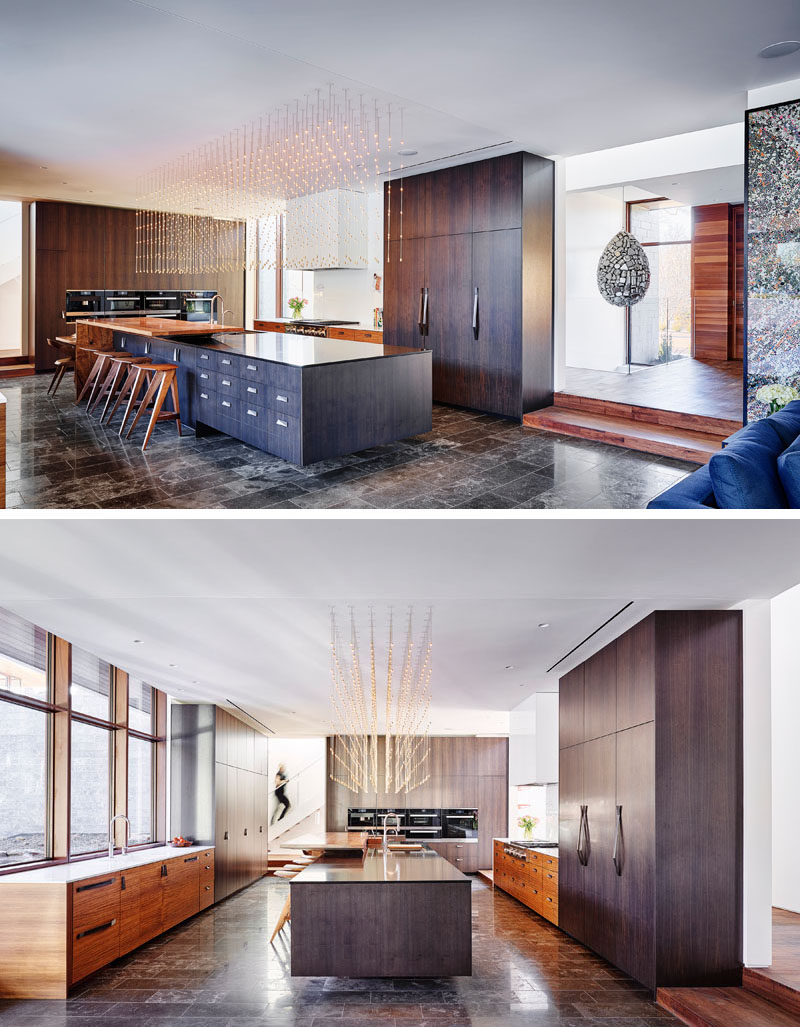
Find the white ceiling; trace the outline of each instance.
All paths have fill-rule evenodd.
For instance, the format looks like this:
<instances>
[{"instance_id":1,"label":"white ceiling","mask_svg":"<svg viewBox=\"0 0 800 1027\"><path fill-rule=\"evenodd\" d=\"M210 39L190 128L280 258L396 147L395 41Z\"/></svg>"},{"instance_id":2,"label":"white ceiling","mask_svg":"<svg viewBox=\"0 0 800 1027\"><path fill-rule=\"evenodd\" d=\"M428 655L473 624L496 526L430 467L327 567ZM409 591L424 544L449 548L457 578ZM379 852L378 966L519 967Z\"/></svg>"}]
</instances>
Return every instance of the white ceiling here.
<instances>
[{"instance_id":1,"label":"white ceiling","mask_svg":"<svg viewBox=\"0 0 800 1027\"><path fill-rule=\"evenodd\" d=\"M246 0L3 0L0 44L0 195L78 199L88 202L134 204L136 174L332 80L359 92L390 94L407 103L406 144L420 150L419 162L495 145L522 147L546 154L574 154L740 121L747 90L800 76L800 53L768 62L755 56L763 45L800 34L797 0L679 0L650 12L637 0L496 0L491 5L477 0L406 0L401 4L376 4L370 0L308 0L294 4Z\"/></svg>"},{"instance_id":2,"label":"white ceiling","mask_svg":"<svg viewBox=\"0 0 800 1027\"><path fill-rule=\"evenodd\" d=\"M716 203L742 203L744 199L744 168L742 164L732 166L648 179L637 180L635 184L655 196L665 196L690 206L697 206Z\"/></svg>"},{"instance_id":3,"label":"white ceiling","mask_svg":"<svg viewBox=\"0 0 800 1027\"><path fill-rule=\"evenodd\" d=\"M654 608L726 607L749 598L772 596L800 582L798 527L792 522L759 521L425 519L180 520L173 519L8 520L3 527L0 603L183 699L232 700L280 734L323 733L327 727L329 608L376 604L379 625L386 605L434 607L433 729L472 732L500 730L507 712L537 689L554 690L558 676ZM548 676L547 669L631 600L635 604Z\"/></svg>"}]
</instances>

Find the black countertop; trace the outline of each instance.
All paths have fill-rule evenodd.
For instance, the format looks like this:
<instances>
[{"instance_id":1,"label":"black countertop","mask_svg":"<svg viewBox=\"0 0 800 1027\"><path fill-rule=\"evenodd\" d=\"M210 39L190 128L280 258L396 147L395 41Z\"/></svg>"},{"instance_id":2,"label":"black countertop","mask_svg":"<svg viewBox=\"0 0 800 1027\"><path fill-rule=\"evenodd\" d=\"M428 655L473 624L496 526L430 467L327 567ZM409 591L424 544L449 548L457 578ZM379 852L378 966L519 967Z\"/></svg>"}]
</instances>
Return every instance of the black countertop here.
<instances>
[{"instance_id":1,"label":"black countertop","mask_svg":"<svg viewBox=\"0 0 800 1027\"><path fill-rule=\"evenodd\" d=\"M251 358L300 367L306 367L358 360L365 360L410 355L421 351L411 349L358 341L307 337L269 332L245 332L197 337L185 337L175 340L181 343L240 355Z\"/></svg>"},{"instance_id":2,"label":"black countertop","mask_svg":"<svg viewBox=\"0 0 800 1027\"><path fill-rule=\"evenodd\" d=\"M361 862L359 858L320 860L308 866L295 877L292 883L348 883L352 884L465 882L469 883L469 879L441 856L432 850L424 849L416 851L392 851L385 856L380 849L369 849Z\"/></svg>"}]
</instances>

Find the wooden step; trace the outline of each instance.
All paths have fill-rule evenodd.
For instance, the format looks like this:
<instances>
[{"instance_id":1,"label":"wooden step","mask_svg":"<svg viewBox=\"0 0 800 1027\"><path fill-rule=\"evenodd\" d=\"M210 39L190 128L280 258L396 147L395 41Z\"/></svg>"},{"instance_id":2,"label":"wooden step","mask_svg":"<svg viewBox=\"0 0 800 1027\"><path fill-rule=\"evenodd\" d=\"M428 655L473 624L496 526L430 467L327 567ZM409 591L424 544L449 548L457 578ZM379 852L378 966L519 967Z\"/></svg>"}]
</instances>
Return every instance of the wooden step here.
<instances>
[{"instance_id":1,"label":"wooden step","mask_svg":"<svg viewBox=\"0 0 800 1027\"><path fill-rule=\"evenodd\" d=\"M35 364L0 364L0 378L8 378L35 375Z\"/></svg>"},{"instance_id":2,"label":"wooden step","mask_svg":"<svg viewBox=\"0 0 800 1027\"><path fill-rule=\"evenodd\" d=\"M622 418L552 406L525 415L522 422L527 426L571 436L598 441L628 449L705 464L721 447L723 437L718 434L690 430L678 427L637 422Z\"/></svg>"},{"instance_id":3,"label":"wooden step","mask_svg":"<svg viewBox=\"0 0 800 1027\"><path fill-rule=\"evenodd\" d=\"M730 419L634 405L558 392L554 396L553 405L562 408L597 414L637 422L686 429L692 431L718 435L725 439L743 426L741 420Z\"/></svg>"},{"instance_id":4,"label":"wooden step","mask_svg":"<svg viewBox=\"0 0 800 1027\"><path fill-rule=\"evenodd\" d=\"M656 999L658 1005L671 1012L680 1020L691 1027L773 1027L799 1027L800 1017L777 1007L771 1002L743 988L729 987L725 988L658 988Z\"/></svg>"},{"instance_id":5,"label":"wooden step","mask_svg":"<svg viewBox=\"0 0 800 1027\"><path fill-rule=\"evenodd\" d=\"M483 870L478 870L477 875L488 883L493 885L493 870L489 869L481 869Z\"/></svg>"},{"instance_id":6,"label":"wooden step","mask_svg":"<svg viewBox=\"0 0 800 1027\"><path fill-rule=\"evenodd\" d=\"M743 985L745 989L764 998L788 1012L800 1017L800 991L756 969L747 969L743 970Z\"/></svg>"}]
</instances>

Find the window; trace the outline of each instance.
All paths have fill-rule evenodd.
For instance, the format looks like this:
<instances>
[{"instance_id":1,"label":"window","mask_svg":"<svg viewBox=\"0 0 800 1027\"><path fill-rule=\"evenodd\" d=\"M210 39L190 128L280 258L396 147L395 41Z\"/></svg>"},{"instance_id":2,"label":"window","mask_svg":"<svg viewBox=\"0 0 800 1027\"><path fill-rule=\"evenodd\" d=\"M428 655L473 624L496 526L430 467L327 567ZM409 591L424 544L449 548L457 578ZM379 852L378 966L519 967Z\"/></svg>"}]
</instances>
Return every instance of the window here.
<instances>
[{"instance_id":1,"label":"window","mask_svg":"<svg viewBox=\"0 0 800 1027\"><path fill-rule=\"evenodd\" d=\"M73 645L72 650L72 671L70 695L72 711L106 721L111 719L111 668L109 664L95 656Z\"/></svg>"},{"instance_id":2,"label":"window","mask_svg":"<svg viewBox=\"0 0 800 1027\"><path fill-rule=\"evenodd\" d=\"M666 199L660 200L633 202L628 205L629 230L644 246L650 264L651 282L647 293L642 301L630 308L630 360L632 364L649 365L671 362L691 355L692 320L691 263L692 208Z\"/></svg>"},{"instance_id":3,"label":"window","mask_svg":"<svg viewBox=\"0 0 800 1027\"><path fill-rule=\"evenodd\" d=\"M70 855L89 853L103 850L107 845L110 814L111 778L111 745L113 734L109 729L73 720L71 727L71 760Z\"/></svg>"},{"instance_id":4,"label":"window","mask_svg":"<svg viewBox=\"0 0 800 1027\"><path fill-rule=\"evenodd\" d=\"M42 860L49 857L48 842L48 771L49 713L6 701L0 703L0 812L0 865L23 863Z\"/></svg>"},{"instance_id":5,"label":"window","mask_svg":"<svg viewBox=\"0 0 800 1027\"><path fill-rule=\"evenodd\" d=\"M130 823L130 844L144 844L154 840L154 815L153 788L155 753L155 742L130 735L128 746L128 816Z\"/></svg>"},{"instance_id":6,"label":"window","mask_svg":"<svg viewBox=\"0 0 800 1027\"><path fill-rule=\"evenodd\" d=\"M134 677L129 677L128 694L128 723L129 729L152 735L154 731L154 690L152 686Z\"/></svg>"},{"instance_id":7,"label":"window","mask_svg":"<svg viewBox=\"0 0 800 1027\"><path fill-rule=\"evenodd\" d=\"M0 690L44 701L48 700L47 659L47 634L41 629L6 610L0 610Z\"/></svg>"}]
</instances>

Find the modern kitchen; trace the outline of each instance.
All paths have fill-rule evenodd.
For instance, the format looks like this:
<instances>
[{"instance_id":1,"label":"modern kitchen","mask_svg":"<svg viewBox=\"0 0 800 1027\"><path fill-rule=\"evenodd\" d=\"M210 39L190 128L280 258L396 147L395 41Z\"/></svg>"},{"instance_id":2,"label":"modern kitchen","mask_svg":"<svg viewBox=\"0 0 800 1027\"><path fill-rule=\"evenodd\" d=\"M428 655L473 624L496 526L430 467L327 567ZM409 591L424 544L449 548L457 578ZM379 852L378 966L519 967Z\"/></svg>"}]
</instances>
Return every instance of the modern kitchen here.
<instances>
[{"instance_id":1,"label":"modern kitchen","mask_svg":"<svg viewBox=\"0 0 800 1027\"><path fill-rule=\"evenodd\" d=\"M257 521L242 522L233 538L222 522L136 522L134 546L131 521L63 521L11 523L8 538L19 557L0 572L0 1021L14 1023L197 1021L243 1025L254 1020L301 1025L313 1019L555 1023L791 1024L798 991L785 981L800 915L775 870L773 900L767 866L791 851L791 832L772 833L769 808L789 797L746 753L770 747L788 774L794 755L760 711L771 696L777 712L792 675L779 650L789 645L800 579L790 521L743 545L747 523L663 525L661 546L643 564L628 557L649 538L644 523L543 521L536 528L510 523L500 538L479 521L437 525L411 522L284 525L279 544L265 537ZM186 554L212 552L224 541L225 562L190 562ZM465 557L478 547L488 558L478 569ZM763 653L773 652L773 681L766 674ZM375 595L375 566L388 583ZM157 546L158 565L140 557ZM108 566L119 576L109 593Z\"/></svg>"}]
</instances>

